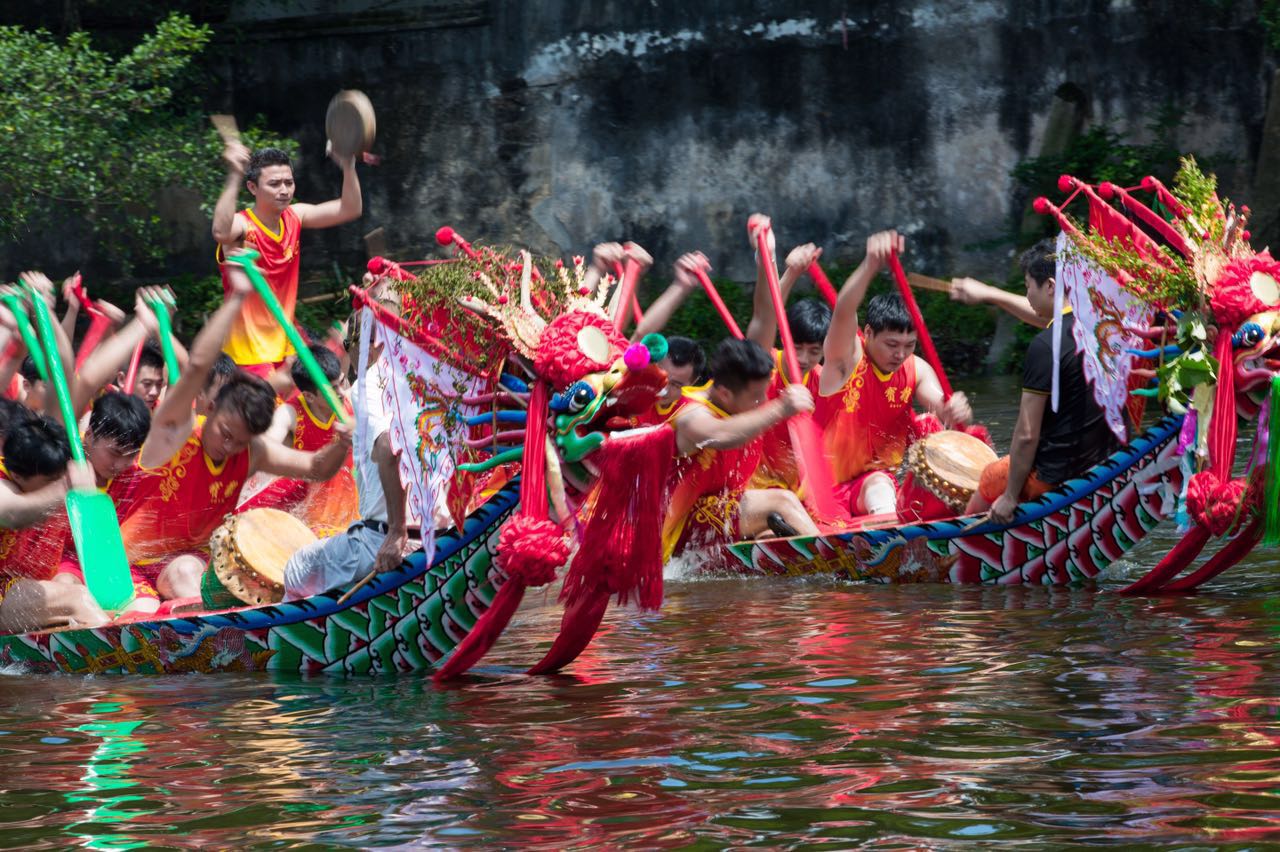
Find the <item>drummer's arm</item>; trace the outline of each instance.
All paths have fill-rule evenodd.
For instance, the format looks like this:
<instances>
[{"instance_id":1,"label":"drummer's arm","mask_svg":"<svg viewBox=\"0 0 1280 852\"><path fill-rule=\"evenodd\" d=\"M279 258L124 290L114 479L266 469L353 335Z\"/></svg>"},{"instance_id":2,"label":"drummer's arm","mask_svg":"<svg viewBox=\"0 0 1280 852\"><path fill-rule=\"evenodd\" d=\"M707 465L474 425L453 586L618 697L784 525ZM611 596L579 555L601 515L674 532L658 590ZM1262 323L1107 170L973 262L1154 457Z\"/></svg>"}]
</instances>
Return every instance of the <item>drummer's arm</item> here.
<instances>
[{"instance_id":1,"label":"drummer's arm","mask_svg":"<svg viewBox=\"0 0 1280 852\"><path fill-rule=\"evenodd\" d=\"M1021 321L1039 328L1047 328L1049 320L1038 315L1031 306L1026 296L1004 290L971 278L953 278L950 299L966 304L986 304L998 307Z\"/></svg>"},{"instance_id":2,"label":"drummer's arm","mask_svg":"<svg viewBox=\"0 0 1280 852\"><path fill-rule=\"evenodd\" d=\"M972 412L964 392L954 392L950 398L946 399L935 371L924 359L913 355L916 372L916 384L914 396L925 410L938 416L945 426L952 428L966 424L972 419Z\"/></svg>"},{"instance_id":3,"label":"drummer's arm","mask_svg":"<svg viewBox=\"0 0 1280 852\"><path fill-rule=\"evenodd\" d=\"M1049 395L1037 392L1024 390L1021 397L1018 418L1011 441L1009 470L1005 492L992 507L1002 521L1012 514L1012 510L1017 504L1033 466L1040 435L1045 407Z\"/></svg>"},{"instance_id":4,"label":"drummer's arm","mask_svg":"<svg viewBox=\"0 0 1280 852\"><path fill-rule=\"evenodd\" d=\"M244 235L245 226L243 220L235 215L245 171L249 164L250 154L248 148L236 141L227 145L223 153L224 162L228 165L223 189L215 205L212 226L212 237L221 245L231 247L238 246Z\"/></svg>"},{"instance_id":5,"label":"drummer's arm","mask_svg":"<svg viewBox=\"0 0 1280 852\"><path fill-rule=\"evenodd\" d=\"M327 228L347 223L358 219L362 213L362 198L361 189L355 168L355 157L349 157L340 162L343 173L343 186L340 198L317 204L309 204L297 203L292 206L293 211L297 214L303 228Z\"/></svg>"},{"instance_id":6,"label":"drummer's arm","mask_svg":"<svg viewBox=\"0 0 1280 852\"><path fill-rule=\"evenodd\" d=\"M349 426L338 422L333 428L333 436L328 444L314 452L302 451L271 440L265 434L254 437L251 442L251 458L250 473L263 472L287 478L315 481L326 481L338 473L351 450L351 434Z\"/></svg>"}]
</instances>

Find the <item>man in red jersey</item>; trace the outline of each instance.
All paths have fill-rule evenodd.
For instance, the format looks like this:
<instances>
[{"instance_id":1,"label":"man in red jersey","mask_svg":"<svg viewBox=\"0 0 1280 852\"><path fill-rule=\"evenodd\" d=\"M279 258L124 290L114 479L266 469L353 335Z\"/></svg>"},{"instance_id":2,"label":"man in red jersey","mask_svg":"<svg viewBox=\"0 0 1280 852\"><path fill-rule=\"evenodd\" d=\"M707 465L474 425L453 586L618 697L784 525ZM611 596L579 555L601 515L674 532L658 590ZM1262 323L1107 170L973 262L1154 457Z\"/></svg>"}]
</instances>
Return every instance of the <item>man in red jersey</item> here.
<instances>
[{"instance_id":1,"label":"man in red jersey","mask_svg":"<svg viewBox=\"0 0 1280 852\"><path fill-rule=\"evenodd\" d=\"M318 204L294 203L295 180L288 155L279 149L267 148L252 153L243 145L234 141L226 146L223 156L228 168L226 182L214 210L212 233L218 243L217 258L221 264L226 251L248 246L261 253L257 264L285 310L286 315L292 322L297 294L301 229L327 228L353 221L362 214L362 199L353 156L337 160L343 172L342 197ZM265 378L280 366L291 352L285 334L257 295L246 300L223 349L243 369ZM242 178L255 202L250 208L235 212ZM223 264L224 292L232 292Z\"/></svg>"}]
</instances>

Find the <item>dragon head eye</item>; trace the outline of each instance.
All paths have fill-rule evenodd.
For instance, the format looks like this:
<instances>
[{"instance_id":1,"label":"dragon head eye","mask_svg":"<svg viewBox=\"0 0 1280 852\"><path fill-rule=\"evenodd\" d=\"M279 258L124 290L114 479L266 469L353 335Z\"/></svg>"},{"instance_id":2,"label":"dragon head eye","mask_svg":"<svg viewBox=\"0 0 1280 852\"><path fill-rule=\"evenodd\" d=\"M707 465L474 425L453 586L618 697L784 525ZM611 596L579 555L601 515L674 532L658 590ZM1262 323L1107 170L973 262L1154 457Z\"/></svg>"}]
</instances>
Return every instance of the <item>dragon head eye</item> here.
<instances>
[{"instance_id":1,"label":"dragon head eye","mask_svg":"<svg viewBox=\"0 0 1280 852\"><path fill-rule=\"evenodd\" d=\"M568 410L572 413L576 413L580 412L595 399L595 395L592 389L587 385L583 383L579 383L573 388L568 401Z\"/></svg>"}]
</instances>

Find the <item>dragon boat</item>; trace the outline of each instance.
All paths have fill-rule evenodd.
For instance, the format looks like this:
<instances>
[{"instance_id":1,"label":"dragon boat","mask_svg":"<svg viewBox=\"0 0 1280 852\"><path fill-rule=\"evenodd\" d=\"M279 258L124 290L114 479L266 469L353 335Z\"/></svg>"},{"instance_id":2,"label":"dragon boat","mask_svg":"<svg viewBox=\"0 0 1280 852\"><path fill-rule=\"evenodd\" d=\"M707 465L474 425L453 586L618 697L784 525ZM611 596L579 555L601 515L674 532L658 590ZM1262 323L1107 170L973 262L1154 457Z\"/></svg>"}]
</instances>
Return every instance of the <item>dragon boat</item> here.
<instances>
[{"instance_id":1,"label":"dragon boat","mask_svg":"<svg viewBox=\"0 0 1280 852\"><path fill-rule=\"evenodd\" d=\"M407 302L403 316L382 316L374 299L362 294L361 376L374 334L394 372L382 400L396 412L390 432L412 508L425 518L446 498L455 526L435 537L434 546L343 598L341 589L294 602L118 621L107 626L0 636L0 663L42 672L145 673L244 671L356 674L434 670L436 679L458 676L480 660L516 613L526 589L562 579L563 620L551 648L529 673L551 673L572 662L591 641L612 598L652 610L661 604L663 494L676 444L670 426L636 427L635 415L650 408L666 378L657 367L667 348L660 335L631 343L621 334L639 270L631 258L614 278L587 271L581 258L537 267L526 251L517 258L468 244L447 227L436 235L466 255L416 276L378 257L369 271L396 281ZM1121 447L1100 464L1017 509L1009 525L965 517L905 524L871 518L822 535L725 544L693 555L713 567L756 576L827 573L855 581L890 583L1062 584L1089 581L1135 546L1161 521L1175 516L1184 533L1167 555L1123 592L1191 591L1236 563L1256 545L1280 545L1280 440L1270 440L1280 416L1280 261L1248 247L1247 210L1219 201L1213 181L1187 160L1171 193L1152 177L1131 189L1062 178L1063 205L1037 198L1036 208L1061 223L1058 276L1089 339L1074 342ZM1235 474L1239 419L1257 422L1247 469ZM1165 410L1132 438L1124 424L1143 422L1134 397L1153 399ZM1089 201L1088 230L1063 211L1077 195ZM1169 219L1133 199L1137 188L1154 194ZM1204 564L1187 571L1212 538L1223 544Z\"/></svg>"},{"instance_id":2,"label":"dragon boat","mask_svg":"<svg viewBox=\"0 0 1280 852\"><path fill-rule=\"evenodd\" d=\"M159 674L267 671L354 676L431 670L470 633L509 578L495 560L500 528L519 503L520 479L509 483L468 517L461 528L438 536L431 564L420 553L408 558L399 570L380 576L340 605L341 589L296 602L123 622L94 629L64 629L0 637L0 664L30 671L81 674ZM827 573L858 582L1067 583L1088 581L1127 552L1164 519L1182 479L1174 450L1182 419L1169 415L1083 476L1034 501L1021 505L1011 525L975 524L964 518L914 525L857 529L815 538L790 538L738 543L724 547L716 559L742 572L764 575Z\"/></svg>"}]
</instances>

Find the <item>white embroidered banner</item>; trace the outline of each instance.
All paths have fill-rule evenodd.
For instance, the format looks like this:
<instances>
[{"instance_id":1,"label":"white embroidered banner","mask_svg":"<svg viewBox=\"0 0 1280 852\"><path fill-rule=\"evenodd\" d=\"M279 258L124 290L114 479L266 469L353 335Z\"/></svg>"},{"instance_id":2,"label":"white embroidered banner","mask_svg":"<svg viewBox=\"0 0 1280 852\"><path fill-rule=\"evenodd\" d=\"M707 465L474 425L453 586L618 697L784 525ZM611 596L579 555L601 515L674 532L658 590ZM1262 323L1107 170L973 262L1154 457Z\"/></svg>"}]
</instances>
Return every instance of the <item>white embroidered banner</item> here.
<instances>
[{"instance_id":1,"label":"white embroidered banner","mask_svg":"<svg viewBox=\"0 0 1280 852\"><path fill-rule=\"evenodd\" d=\"M1109 428L1122 441L1127 440L1124 412L1129 399L1130 375L1134 358L1124 350L1149 348L1146 341L1126 331L1126 327L1145 327L1151 323L1152 309L1122 287L1099 267L1072 250L1069 238L1061 233L1058 242L1057 285L1062 288L1075 315L1074 334L1076 351L1081 353L1085 377L1092 387L1095 399L1104 411Z\"/></svg>"}]
</instances>

